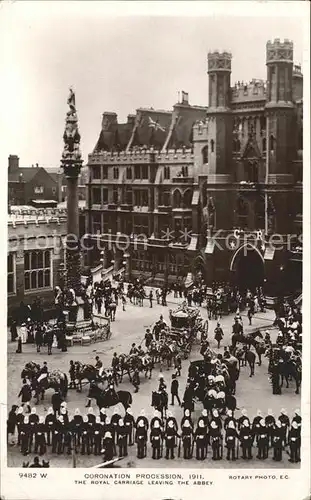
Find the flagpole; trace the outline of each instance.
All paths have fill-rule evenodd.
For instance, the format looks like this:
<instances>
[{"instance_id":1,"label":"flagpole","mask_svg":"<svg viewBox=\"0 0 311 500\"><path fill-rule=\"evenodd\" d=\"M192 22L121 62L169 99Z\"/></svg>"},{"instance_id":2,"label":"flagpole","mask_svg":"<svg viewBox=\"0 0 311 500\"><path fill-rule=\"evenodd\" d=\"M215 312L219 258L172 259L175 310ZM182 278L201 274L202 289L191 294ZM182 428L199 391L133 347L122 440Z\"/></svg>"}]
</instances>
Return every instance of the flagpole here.
<instances>
[{"instance_id":1,"label":"flagpole","mask_svg":"<svg viewBox=\"0 0 311 500\"><path fill-rule=\"evenodd\" d=\"M180 102L180 91L178 91L178 105Z\"/></svg>"},{"instance_id":2,"label":"flagpole","mask_svg":"<svg viewBox=\"0 0 311 500\"><path fill-rule=\"evenodd\" d=\"M270 157L270 147L269 120L269 115L267 115L267 122L266 143L266 165L265 186L265 236L269 235L268 234L268 194L267 190L269 177Z\"/></svg>"}]
</instances>

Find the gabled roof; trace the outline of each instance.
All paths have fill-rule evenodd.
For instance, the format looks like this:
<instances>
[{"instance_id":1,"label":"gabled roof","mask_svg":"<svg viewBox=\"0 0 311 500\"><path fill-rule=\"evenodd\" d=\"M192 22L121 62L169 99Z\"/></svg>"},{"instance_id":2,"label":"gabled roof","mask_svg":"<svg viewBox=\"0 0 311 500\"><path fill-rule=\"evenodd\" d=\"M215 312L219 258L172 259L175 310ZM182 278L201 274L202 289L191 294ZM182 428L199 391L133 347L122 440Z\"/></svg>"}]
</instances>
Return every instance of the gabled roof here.
<instances>
[{"instance_id":1,"label":"gabled roof","mask_svg":"<svg viewBox=\"0 0 311 500\"><path fill-rule=\"evenodd\" d=\"M169 129L172 113L167 111L139 108L137 112L134 129L133 130L127 148L128 149L135 147L142 147L144 146L149 147L153 146L156 149L162 149Z\"/></svg>"},{"instance_id":2,"label":"gabled roof","mask_svg":"<svg viewBox=\"0 0 311 500\"><path fill-rule=\"evenodd\" d=\"M206 108L195 106L176 104L174 108L170 130L163 149L178 149L183 147L190 148L193 142L193 137L192 132L194 123L198 120L204 120L206 117Z\"/></svg>"},{"instance_id":3,"label":"gabled roof","mask_svg":"<svg viewBox=\"0 0 311 500\"><path fill-rule=\"evenodd\" d=\"M42 167L21 167L17 170L12 172L8 172L8 182L17 182L19 181L24 182L28 182L32 180L37 174L40 170L44 170L43 169Z\"/></svg>"}]
</instances>

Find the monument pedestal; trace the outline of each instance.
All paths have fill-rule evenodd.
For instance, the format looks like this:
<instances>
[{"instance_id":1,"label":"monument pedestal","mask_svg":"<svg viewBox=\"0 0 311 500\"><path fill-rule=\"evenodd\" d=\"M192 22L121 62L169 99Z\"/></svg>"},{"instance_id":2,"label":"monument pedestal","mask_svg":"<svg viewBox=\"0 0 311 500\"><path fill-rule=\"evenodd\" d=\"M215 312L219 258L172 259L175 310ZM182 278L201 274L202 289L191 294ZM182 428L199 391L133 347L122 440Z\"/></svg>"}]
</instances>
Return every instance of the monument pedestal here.
<instances>
[{"instance_id":1,"label":"monument pedestal","mask_svg":"<svg viewBox=\"0 0 311 500\"><path fill-rule=\"evenodd\" d=\"M86 301L85 301L80 297L76 298L77 305L68 308L68 319L66 324L66 328L68 335L72 332L77 329L81 330L89 328L92 322L92 312L90 309L90 304Z\"/></svg>"}]
</instances>

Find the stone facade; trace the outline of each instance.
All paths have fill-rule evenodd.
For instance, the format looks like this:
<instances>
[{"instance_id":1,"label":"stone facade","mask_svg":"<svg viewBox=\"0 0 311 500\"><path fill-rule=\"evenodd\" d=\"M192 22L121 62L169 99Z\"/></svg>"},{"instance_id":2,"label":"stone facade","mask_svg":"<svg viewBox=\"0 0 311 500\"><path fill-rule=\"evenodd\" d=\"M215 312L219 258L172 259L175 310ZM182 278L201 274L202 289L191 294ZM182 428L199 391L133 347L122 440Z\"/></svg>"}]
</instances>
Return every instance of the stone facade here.
<instances>
[{"instance_id":1,"label":"stone facade","mask_svg":"<svg viewBox=\"0 0 311 500\"><path fill-rule=\"evenodd\" d=\"M129 277L142 275L150 281L163 282L184 279L201 271L207 283L217 280L247 281L245 247L250 253L249 269L258 267L255 281L275 291L275 282L286 284L290 288L299 288L301 256L299 239L302 217L302 76L300 67L293 64L293 42L276 40L266 45L267 81L253 79L250 83L239 82L231 84L232 55L227 52L209 52L208 57L208 107L189 105L188 94L182 92L182 102L175 105L171 112L159 110L139 108L135 116L129 115L127 123L119 124L115 113L104 113L100 137L88 160L89 174L87 201L87 231L95 247L89 254L89 263L105 261L106 265L124 266ZM277 232L286 241L290 238L292 243L276 250L271 249L271 235ZM119 243L123 233L124 249Z\"/></svg>"}]
</instances>

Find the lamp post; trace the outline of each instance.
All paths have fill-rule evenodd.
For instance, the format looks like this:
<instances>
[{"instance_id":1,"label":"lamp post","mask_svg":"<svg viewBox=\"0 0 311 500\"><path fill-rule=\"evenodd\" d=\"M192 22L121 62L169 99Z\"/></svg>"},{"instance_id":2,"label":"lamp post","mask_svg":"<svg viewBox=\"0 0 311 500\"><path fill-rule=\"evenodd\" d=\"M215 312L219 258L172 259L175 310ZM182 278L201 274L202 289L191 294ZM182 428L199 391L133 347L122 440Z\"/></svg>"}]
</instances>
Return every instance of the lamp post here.
<instances>
[{"instance_id":1,"label":"lamp post","mask_svg":"<svg viewBox=\"0 0 311 500\"><path fill-rule=\"evenodd\" d=\"M101 277L103 280L104 275L105 265L106 254L105 250L102 250L100 254L101 256L100 261L102 266L101 273Z\"/></svg>"}]
</instances>

